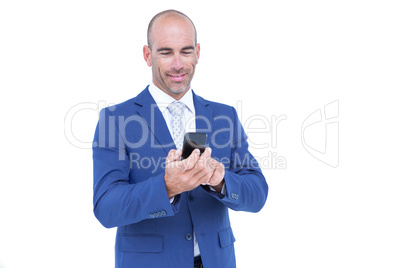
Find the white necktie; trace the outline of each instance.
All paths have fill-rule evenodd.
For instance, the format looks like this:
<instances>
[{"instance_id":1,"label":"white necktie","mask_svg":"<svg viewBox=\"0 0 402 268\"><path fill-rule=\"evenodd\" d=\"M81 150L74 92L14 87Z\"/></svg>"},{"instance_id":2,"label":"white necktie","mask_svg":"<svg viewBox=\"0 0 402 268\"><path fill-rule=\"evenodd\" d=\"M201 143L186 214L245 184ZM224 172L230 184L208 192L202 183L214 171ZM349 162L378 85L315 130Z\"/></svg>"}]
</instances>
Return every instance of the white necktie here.
<instances>
[{"instance_id":1,"label":"white necktie","mask_svg":"<svg viewBox=\"0 0 402 268\"><path fill-rule=\"evenodd\" d=\"M185 106L185 104L179 101L174 101L167 107L169 111L173 116L172 121L172 132L173 140L175 144L177 149L182 149L182 145L184 136L185 129L183 123L182 116L183 118L183 113Z\"/></svg>"}]
</instances>

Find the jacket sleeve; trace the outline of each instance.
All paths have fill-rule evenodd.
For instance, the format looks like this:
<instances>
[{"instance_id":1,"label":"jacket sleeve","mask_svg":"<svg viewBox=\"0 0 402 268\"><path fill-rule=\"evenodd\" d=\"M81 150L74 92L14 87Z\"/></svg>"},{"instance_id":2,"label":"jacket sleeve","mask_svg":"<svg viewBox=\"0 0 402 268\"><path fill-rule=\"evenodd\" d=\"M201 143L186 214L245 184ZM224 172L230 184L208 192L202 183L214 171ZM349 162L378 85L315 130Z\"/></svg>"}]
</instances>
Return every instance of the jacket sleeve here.
<instances>
[{"instance_id":1,"label":"jacket sleeve","mask_svg":"<svg viewBox=\"0 0 402 268\"><path fill-rule=\"evenodd\" d=\"M240 211L257 212L261 210L265 203L268 195L268 186L264 176L262 173L257 161L249 151L248 146L247 137L241 124L234 108L232 108L234 114L232 135L233 139L231 146L230 165L225 170L224 181L225 179L225 195L214 192L205 187L204 188L213 196L232 210Z\"/></svg>"},{"instance_id":2,"label":"jacket sleeve","mask_svg":"<svg viewBox=\"0 0 402 268\"><path fill-rule=\"evenodd\" d=\"M161 217L173 216L178 209L178 200L172 205L169 200L166 189L163 173L133 184L129 183L130 168L130 164L124 141L118 127L116 121L118 117L111 114L110 109L106 108L101 111L99 121L95 133L93 145L93 198L94 214L101 224L108 228L130 224L139 222L145 219L153 219Z\"/></svg>"}]
</instances>

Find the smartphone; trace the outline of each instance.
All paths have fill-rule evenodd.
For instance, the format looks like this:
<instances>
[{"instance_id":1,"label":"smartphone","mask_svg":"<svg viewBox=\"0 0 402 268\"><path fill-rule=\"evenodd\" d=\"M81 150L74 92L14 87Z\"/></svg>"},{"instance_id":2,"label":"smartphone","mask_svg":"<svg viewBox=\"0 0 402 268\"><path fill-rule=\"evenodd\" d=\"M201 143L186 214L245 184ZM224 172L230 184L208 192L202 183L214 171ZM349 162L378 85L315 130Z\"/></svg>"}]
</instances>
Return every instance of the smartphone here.
<instances>
[{"instance_id":1,"label":"smartphone","mask_svg":"<svg viewBox=\"0 0 402 268\"><path fill-rule=\"evenodd\" d=\"M207 135L206 133L198 132L189 132L184 135L182 158L183 159L185 159L190 156L193 150L195 149L199 149L201 154L205 151L205 150Z\"/></svg>"}]
</instances>

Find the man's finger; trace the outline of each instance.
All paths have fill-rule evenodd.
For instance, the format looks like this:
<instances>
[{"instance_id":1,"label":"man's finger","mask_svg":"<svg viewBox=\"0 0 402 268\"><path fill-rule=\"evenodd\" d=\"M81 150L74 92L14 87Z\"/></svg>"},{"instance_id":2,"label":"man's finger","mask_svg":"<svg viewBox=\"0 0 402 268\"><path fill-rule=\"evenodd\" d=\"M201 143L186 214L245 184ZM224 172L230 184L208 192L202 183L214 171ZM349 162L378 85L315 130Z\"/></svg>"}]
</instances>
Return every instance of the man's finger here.
<instances>
[{"instance_id":1,"label":"man's finger","mask_svg":"<svg viewBox=\"0 0 402 268\"><path fill-rule=\"evenodd\" d=\"M211 157L212 149L209 147L207 147L203 153L200 158L206 159Z\"/></svg>"},{"instance_id":2,"label":"man's finger","mask_svg":"<svg viewBox=\"0 0 402 268\"><path fill-rule=\"evenodd\" d=\"M171 149L168 154L166 158L166 162L169 163L174 161L173 158L174 160L174 156L176 152L176 151L175 149Z\"/></svg>"},{"instance_id":3,"label":"man's finger","mask_svg":"<svg viewBox=\"0 0 402 268\"><path fill-rule=\"evenodd\" d=\"M167 156L166 160L167 164L168 164L172 162L179 160L180 157L182 153L182 150L177 150L174 149L170 150Z\"/></svg>"},{"instance_id":4,"label":"man's finger","mask_svg":"<svg viewBox=\"0 0 402 268\"><path fill-rule=\"evenodd\" d=\"M223 179L224 178L225 170L224 166L223 164L218 162L215 160L214 160L213 164L215 168L213 173L209 181L208 182L209 185L214 186L219 185Z\"/></svg>"},{"instance_id":5,"label":"man's finger","mask_svg":"<svg viewBox=\"0 0 402 268\"><path fill-rule=\"evenodd\" d=\"M214 172L215 166L213 163L213 162L217 162L218 163L215 159L211 158L212 149L209 147L208 147L204 150L206 151L202 154L198 163L200 164L200 168L201 167L208 169L208 173L209 171L212 175L213 170Z\"/></svg>"}]
</instances>

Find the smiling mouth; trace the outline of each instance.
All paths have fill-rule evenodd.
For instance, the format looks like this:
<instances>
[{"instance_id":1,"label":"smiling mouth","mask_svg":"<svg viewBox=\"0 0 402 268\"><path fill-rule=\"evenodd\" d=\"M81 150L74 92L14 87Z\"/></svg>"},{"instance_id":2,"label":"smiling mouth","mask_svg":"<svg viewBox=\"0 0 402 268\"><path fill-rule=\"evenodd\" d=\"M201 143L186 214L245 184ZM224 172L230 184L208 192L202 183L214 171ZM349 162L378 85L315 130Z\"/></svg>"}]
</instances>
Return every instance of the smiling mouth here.
<instances>
[{"instance_id":1,"label":"smiling mouth","mask_svg":"<svg viewBox=\"0 0 402 268\"><path fill-rule=\"evenodd\" d=\"M183 81L186 74L169 75L169 74L167 75L171 78L170 79L176 82L180 82Z\"/></svg>"}]
</instances>

